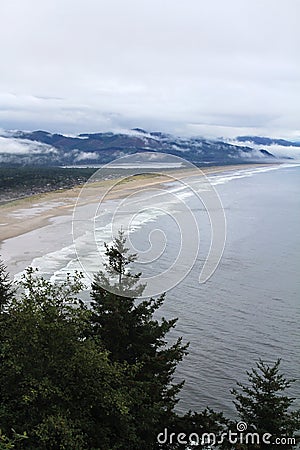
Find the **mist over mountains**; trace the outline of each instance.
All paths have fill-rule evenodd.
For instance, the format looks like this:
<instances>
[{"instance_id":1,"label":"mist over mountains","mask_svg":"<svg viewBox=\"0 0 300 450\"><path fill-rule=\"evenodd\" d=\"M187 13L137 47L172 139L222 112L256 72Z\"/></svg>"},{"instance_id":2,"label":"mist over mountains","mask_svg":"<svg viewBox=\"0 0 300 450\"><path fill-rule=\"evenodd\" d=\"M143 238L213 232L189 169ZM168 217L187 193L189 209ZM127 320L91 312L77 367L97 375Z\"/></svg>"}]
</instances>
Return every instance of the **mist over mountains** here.
<instances>
[{"instance_id":1,"label":"mist over mountains","mask_svg":"<svg viewBox=\"0 0 300 450\"><path fill-rule=\"evenodd\" d=\"M0 131L0 161L2 165L8 164L50 166L73 165L86 165L105 164L119 157L135 153L154 152L169 153L183 158L193 163L207 165L236 164L254 162L271 162L289 159L294 160L300 159L300 144L284 140L279 140L263 137L242 136L229 140L212 140L199 137L179 137L159 132L148 132L140 128L136 128L131 130L119 132L91 133L84 133L73 136L60 134L55 134L40 130L31 132L19 131Z\"/></svg>"}]
</instances>

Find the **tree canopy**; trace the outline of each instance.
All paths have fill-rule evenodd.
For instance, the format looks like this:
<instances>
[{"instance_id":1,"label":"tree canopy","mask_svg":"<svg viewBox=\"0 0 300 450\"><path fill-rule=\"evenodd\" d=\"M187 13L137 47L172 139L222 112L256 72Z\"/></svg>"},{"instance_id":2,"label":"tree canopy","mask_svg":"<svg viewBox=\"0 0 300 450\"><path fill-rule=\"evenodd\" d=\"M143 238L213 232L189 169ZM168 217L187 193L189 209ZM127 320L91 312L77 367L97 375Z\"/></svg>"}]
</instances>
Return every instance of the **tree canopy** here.
<instances>
[{"instance_id":1,"label":"tree canopy","mask_svg":"<svg viewBox=\"0 0 300 450\"><path fill-rule=\"evenodd\" d=\"M111 362L107 351L96 338L87 337L87 331L90 326L90 312L84 304L76 298L82 287L81 279L78 275L72 280L70 276L63 285L53 285L49 282L36 276L32 269L28 269L22 281L22 293L9 301L0 317L1 342L0 367L0 423L2 429L8 437L13 437L13 431L20 434L26 431L29 438L18 443L18 448L39 449L86 449L90 448L113 449L122 448L122 430L126 430L125 436L129 434L128 415L131 401L127 387L128 369L125 365Z\"/></svg>"},{"instance_id":2,"label":"tree canopy","mask_svg":"<svg viewBox=\"0 0 300 450\"><path fill-rule=\"evenodd\" d=\"M178 319L157 319L156 314L166 297L139 299L145 287L139 283L141 274L132 272L136 256L129 253L122 230L111 245L104 245L108 264L96 274L90 291L91 303L81 301L83 287L82 274L68 275L64 283L52 283L44 279L34 269L28 268L18 287L10 282L5 266L0 262L0 450L16 449L25 450L135 450L178 449L187 450L188 446L174 439L172 443L160 444L157 436L166 429L175 435L213 433L219 437L231 429L236 430L236 423L226 418L222 412L216 412L208 408L203 411L190 411L182 415L177 412L176 407L183 382L175 382L176 367L187 353L188 347L180 338L172 340L172 332ZM240 384L232 391L239 418L247 424L249 432L270 433L274 436L292 437L299 428L299 411L290 411L294 399L284 393L294 380L286 379L279 371L280 359L271 366L260 360L252 371L248 372L248 384ZM290 449L292 444L259 446L270 449ZM232 449L237 447L225 439L221 448ZM199 442L198 448L207 448L206 442ZM250 450L258 447L251 445L241 447Z\"/></svg>"},{"instance_id":3,"label":"tree canopy","mask_svg":"<svg viewBox=\"0 0 300 450\"><path fill-rule=\"evenodd\" d=\"M300 426L300 411L291 411L290 409L295 399L283 394L286 389L288 389L295 380L293 379L286 379L283 374L279 372L281 359L278 359L273 365L269 365L260 359L252 370L247 372L248 378L248 384L246 385L238 382L238 388L231 391L235 398L234 404L241 420L247 424L247 431L257 432L261 436L266 433L271 434L273 438L287 437L292 438ZM261 444L261 448L278 449L278 445ZM281 443L281 449L287 449L292 448L292 445Z\"/></svg>"},{"instance_id":4,"label":"tree canopy","mask_svg":"<svg viewBox=\"0 0 300 450\"><path fill-rule=\"evenodd\" d=\"M167 320L163 318L159 321L155 319L154 314L164 302L165 296L161 294L160 298L139 301L136 297L142 294L145 286L139 284L141 273L131 274L130 267L136 259L136 255L129 254L124 233L121 229L111 246L105 245L108 263L105 271L100 271L95 277L91 292L92 321L94 328L94 335L98 337L109 351L109 356L112 361L121 363L125 362L130 365L137 364L138 368L134 377L131 381L136 391L135 399L132 405L131 414L136 417L134 424L136 433L140 440L139 445L146 449L148 442L155 442L156 437L163 426L172 426L175 415L174 408L178 400L177 395L184 383L174 383L174 375L177 365L187 352L188 345L182 343L182 338L177 339L173 344L168 344L167 335L176 325L177 319Z\"/></svg>"}]
</instances>

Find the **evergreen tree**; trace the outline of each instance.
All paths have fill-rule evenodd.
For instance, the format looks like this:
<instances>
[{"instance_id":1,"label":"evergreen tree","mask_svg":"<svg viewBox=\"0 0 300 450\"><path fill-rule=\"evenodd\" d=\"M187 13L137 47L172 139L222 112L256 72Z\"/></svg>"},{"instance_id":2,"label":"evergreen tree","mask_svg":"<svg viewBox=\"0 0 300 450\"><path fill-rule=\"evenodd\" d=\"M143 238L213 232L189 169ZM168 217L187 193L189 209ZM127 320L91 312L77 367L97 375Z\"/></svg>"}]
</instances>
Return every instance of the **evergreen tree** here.
<instances>
[{"instance_id":1,"label":"evergreen tree","mask_svg":"<svg viewBox=\"0 0 300 450\"><path fill-rule=\"evenodd\" d=\"M12 438L8 438L7 436L3 434L1 428L0 431L0 450L10 450L16 448L16 444L21 443L19 442L28 438L26 434L27 433L24 433L21 435L17 433L13 432L13 436Z\"/></svg>"},{"instance_id":2,"label":"evergreen tree","mask_svg":"<svg viewBox=\"0 0 300 450\"><path fill-rule=\"evenodd\" d=\"M111 362L106 351L99 340L87 337L90 324L90 311L76 296L82 288L80 277L76 276L73 281L69 276L65 283L56 285L36 276L32 269L28 269L27 273L22 282L22 292L6 303L5 314L0 315L0 428L3 433L0 437L0 448L9 445L26 431L28 437L18 442L17 449L40 450L57 450L61 449L84 450L92 449L111 450L126 448L126 443L131 435L132 426L127 416L131 402L127 385L128 369L125 365Z\"/></svg>"},{"instance_id":3,"label":"evergreen tree","mask_svg":"<svg viewBox=\"0 0 300 450\"><path fill-rule=\"evenodd\" d=\"M219 449L228 448L227 443L223 437L227 432L231 422L220 412L216 412L212 409L207 407L204 411L200 412L190 411L182 416L177 416L174 421L174 429L169 430L169 437L173 431L177 439L170 443L166 444L161 448L172 450L191 450L194 448L207 450L215 447ZM181 436L182 443L178 442L178 436Z\"/></svg>"},{"instance_id":4,"label":"evergreen tree","mask_svg":"<svg viewBox=\"0 0 300 450\"><path fill-rule=\"evenodd\" d=\"M177 402L177 395L184 383L174 383L174 373L177 365L187 352L187 345L182 345L182 338L178 338L174 344L168 346L166 336L175 327L177 319L167 320L163 318L159 321L154 318L154 314L163 303L165 298L164 294L156 299L151 298L147 300L139 301L136 297L142 294L145 286L139 284L140 273L132 275L129 268L136 259L136 255L130 255L122 229L111 245L105 245L107 260L106 271L100 271L95 277L92 287L91 295L92 319L94 327L94 335L99 336L110 353L111 361L125 362L130 365L137 364L140 368L128 382L132 389L132 395L135 400L131 411L137 436L140 440L136 443L136 447L129 443L127 448L156 448L156 436L164 426L170 426L175 416L174 407Z\"/></svg>"},{"instance_id":5,"label":"evergreen tree","mask_svg":"<svg viewBox=\"0 0 300 450\"><path fill-rule=\"evenodd\" d=\"M0 314L3 310L3 309L7 303L12 297L14 293L13 285L9 278L9 276L6 270L6 267L0 259Z\"/></svg>"},{"instance_id":6,"label":"evergreen tree","mask_svg":"<svg viewBox=\"0 0 300 450\"><path fill-rule=\"evenodd\" d=\"M234 403L241 419L248 425L247 432L255 431L261 436L265 433L269 433L274 437L286 437L293 438L295 431L299 430L300 420L300 411L289 412L289 409L295 399L281 394L285 390L290 387L291 383L296 380L289 380L279 373L280 359L278 359L273 366L269 366L261 360L256 364L257 367L250 372L247 372L249 385L238 384L240 391L234 389L230 392L236 397ZM279 447L278 445L261 444L260 448L276 449L280 448L285 449L293 448L290 444L286 444L282 443ZM250 446L247 448L255 448Z\"/></svg>"}]
</instances>

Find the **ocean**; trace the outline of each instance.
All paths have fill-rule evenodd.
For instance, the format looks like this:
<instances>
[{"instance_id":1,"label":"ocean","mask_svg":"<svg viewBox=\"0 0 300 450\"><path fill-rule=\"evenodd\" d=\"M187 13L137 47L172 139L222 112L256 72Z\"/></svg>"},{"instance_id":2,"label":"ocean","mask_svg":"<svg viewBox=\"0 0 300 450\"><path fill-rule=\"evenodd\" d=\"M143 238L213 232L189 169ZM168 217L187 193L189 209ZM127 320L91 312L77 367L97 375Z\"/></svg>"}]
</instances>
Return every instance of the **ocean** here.
<instances>
[{"instance_id":1,"label":"ocean","mask_svg":"<svg viewBox=\"0 0 300 450\"><path fill-rule=\"evenodd\" d=\"M74 248L70 215L53 218L49 225L3 243L0 250L9 271L18 278L28 264L39 267L41 274L55 281L63 279L67 273L82 267L91 274L101 267L102 243L110 240L110 226L113 217L115 229L128 225L130 232L130 245L138 251L141 261L136 266L152 284L157 278L157 291L168 290L165 303L157 315L168 318L178 317L177 328L171 333L170 342L182 335L185 342L190 342L189 353L177 370L176 379L185 379L185 385L181 393L178 408L182 412L190 409L199 411L208 406L232 416L234 411L230 389L236 386L237 381L246 381L246 370L250 370L260 357L269 364L282 357L281 369L288 378L298 378L300 371L299 330L300 264L300 165L286 165L244 169L211 175L209 180L222 204L226 219L226 241L223 254L212 276L204 283L199 283L199 276L209 250L211 234L210 221L206 209L194 192L202 189L195 179L164 184L161 189L141 192L127 203L112 200L105 203L101 210L89 205L80 207L73 220ZM289 394L297 398L296 404L299 408L300 386L299 380L290 387ZM177 257L183 250L184 259ZM199 243L195 229L199 231ZM78 253L82 264L78 264ZM15 220L22 220L22 215Z\"/></svg>"}]
</instances>

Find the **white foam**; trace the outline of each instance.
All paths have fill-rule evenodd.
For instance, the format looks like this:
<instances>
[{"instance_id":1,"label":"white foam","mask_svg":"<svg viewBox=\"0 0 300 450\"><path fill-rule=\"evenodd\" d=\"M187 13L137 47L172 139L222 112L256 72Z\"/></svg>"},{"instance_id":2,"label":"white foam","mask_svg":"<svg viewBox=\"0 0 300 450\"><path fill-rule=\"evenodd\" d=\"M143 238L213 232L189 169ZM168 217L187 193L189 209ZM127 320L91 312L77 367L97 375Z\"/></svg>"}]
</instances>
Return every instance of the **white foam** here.
<instances>
[{"instance_id":1,"label":"white foam","mask_svg":"<svg viewBox=\"0 0 300 450\"><path fill-rule=\"evenodd\" d=\"M205 179L201 176L200 180L193 177L176 185L169 182L164 184L165 190L157 189L153 191L149 200L149 189L144 193L138 194L130 199L114 224L114 229L120 229L124 223L124 217L133 217L130 223L129 233L134 233L147 223L154 222L158 217L177 210L180 203L185 204L185 200L195 195L194 193L207 189L208 181L213 186L221 185L236 180L279 169L293 167L300 164L284 164L276 166L242 169L232 172L210 175ZM31 265L39 268L41 274L54 281L64 280L67 273L74 273L77 269L81 272L82 268L78 260L76 252L83 256L86 269L91 273L97 272L102 266L102 256L104 251L103 242L110 244L111 234L111 215L119 201L106 202L106 208L94 217L84 218L81 231L79 228L79 235L75 237L75 242L60 249L35 258ZM53 207L53 203L42 205L36 204L34 213L48 208ZM90 224L89 231L86 231L85 222ZM14 278L19 279L23 272L19 272ZM63 223L62 227L69 226L69 223ZM148 194L147 201L145 203L145 193ZM64 203L58 202L54 206L58 206ZM86 276L86 284L90 281Z\"/></svg>"}]
</instances>

